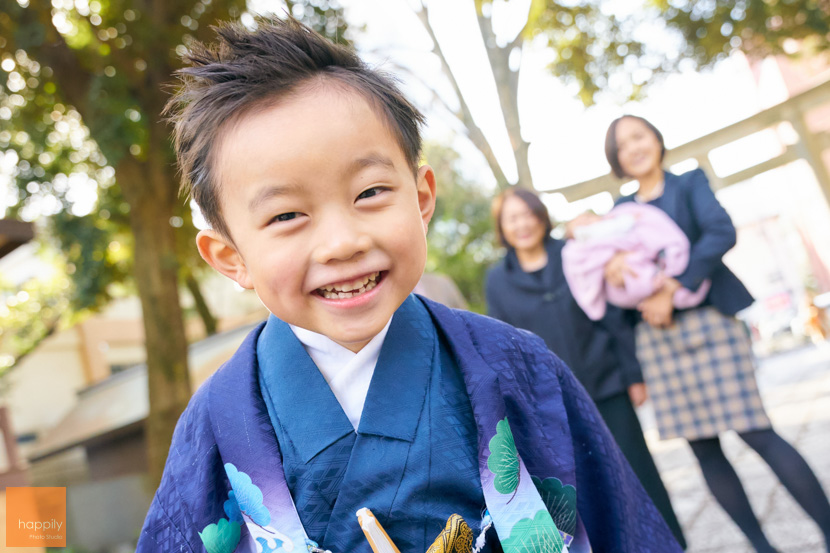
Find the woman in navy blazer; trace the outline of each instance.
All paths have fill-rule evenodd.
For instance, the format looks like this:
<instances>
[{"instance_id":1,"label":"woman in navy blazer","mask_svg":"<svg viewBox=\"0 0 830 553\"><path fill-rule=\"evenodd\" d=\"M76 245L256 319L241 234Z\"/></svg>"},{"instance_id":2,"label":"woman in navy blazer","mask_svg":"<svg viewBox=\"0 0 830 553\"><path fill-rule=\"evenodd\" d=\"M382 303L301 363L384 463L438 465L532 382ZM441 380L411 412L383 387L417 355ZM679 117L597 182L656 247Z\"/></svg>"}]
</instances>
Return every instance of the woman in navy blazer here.
<instances>
[{"instance_id":1,"label":"woman in navy blazer","mask_svg":"<svg viewBox=\"0 0 830 553\"><path fill-rule=\"evenodd\" d=\"M818 524L830 544L830 506L819 482L801 455L772 429L762 405L754 377L754 367L749 336L734 315L754 301L745 287L723 262L721 257L736 244L736 232L728 214L717 200L702 169L697 169L678 176L662 170L665 148L661 134L651 123L639 117L624 116L611 123L606 139L606 156L616 176L636 179L640 186L637 193L619 199L617 203L635 201L653 205L665 211L686 234L691 244L688 268L679 277L666 279L663 287L637 306L641 320L636 327L637 352L654 406L661 437L686 437L698 459L711 492L760 553L775 551L763 532L734 469L724 455L717 435L731 428L764 459L802 507ZM712 286L702 305L686 310L674 310L672 297L680 287L695 291L707 278ZM630 271L625 262L626 252L619 252L606 266L606 279L616 286L624 286L623 273Z\"/></svg>"},{"instance_id":2,"label":"woman in navy blazer","mask_svg":"<svg viewBox=\"0 0 830 553\"><path fill-rule=\"evenodd\" d=\"M685 550L685 540L663 483L648 449L632 401L638 404L645 400L642 375L635 351L633 329L623 319L623 311L610 305L601 321L590 320L574 300L563 274L561 252L565 242L550 238L551 224L547 209L536 194L528 190L512 187L493 202L493 214L499 240L507 249L506 256L487 273L486 296L488 315L537 334L571 369L594 401L617 443L645 489L681 545Z\"/></svg>"}]
</instances>

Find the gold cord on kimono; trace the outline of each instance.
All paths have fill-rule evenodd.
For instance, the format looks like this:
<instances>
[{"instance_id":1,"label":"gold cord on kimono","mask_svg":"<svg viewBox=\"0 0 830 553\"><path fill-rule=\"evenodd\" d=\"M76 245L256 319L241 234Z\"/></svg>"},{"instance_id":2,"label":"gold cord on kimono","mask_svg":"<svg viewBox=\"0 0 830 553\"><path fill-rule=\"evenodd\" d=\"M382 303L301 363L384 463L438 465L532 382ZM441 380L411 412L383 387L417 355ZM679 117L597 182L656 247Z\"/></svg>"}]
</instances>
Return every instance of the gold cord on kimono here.
<instances>
[{"instance_id":1,"label":"gold cord on kimono","mask_svg":"<svg viewBox=\"0 0 830 553\"><path fill-rule=\"evenodd\" d=\"M473 542L473 535L472 531L463 518L457 514L453 514L448 520L445 528L439 535L429 548L426 553L471 553Z\"/></svg>"}]
</instances>

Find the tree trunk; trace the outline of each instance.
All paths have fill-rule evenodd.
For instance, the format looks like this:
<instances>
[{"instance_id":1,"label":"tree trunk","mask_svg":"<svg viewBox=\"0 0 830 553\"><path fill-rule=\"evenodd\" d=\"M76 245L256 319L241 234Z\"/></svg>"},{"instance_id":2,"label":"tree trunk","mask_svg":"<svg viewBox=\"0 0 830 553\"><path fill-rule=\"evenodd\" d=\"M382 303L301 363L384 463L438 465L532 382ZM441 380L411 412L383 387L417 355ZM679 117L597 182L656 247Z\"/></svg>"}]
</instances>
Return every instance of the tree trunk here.
<instances>
[{"instance_id":1,"label":"tree trunk","mask_svg":"<svg viewBox=\"0 0 830 553\"><path fill-rule=\"evenodd\" d=\"M187 271L185 277L185 283L193 298L196 309L204 325L206 336L211 336L217 332L217 319L212 313L201 291L200 286L197 280L190 271Z\"/></svg>"},{"instance_id":2,"label":"tree trunk","mask_svg":"<svg viewBox=\"0 0 830 553\"><path fill-rule=\"evenodd\" d=\"M134 274L142 306L146 348L149 401L149 412L146 429L150 478L154 485L159 484L175 426L191 395L187 358L187 346L178 289L178 262L175 249L175 229L169 223L173 214L177 188L171 180L163 148L151 148L145 164L129 159L119 164L116 174L124 195L130 205L130 224L135 237L135 265Z\"/></svg>"}]
</instances>

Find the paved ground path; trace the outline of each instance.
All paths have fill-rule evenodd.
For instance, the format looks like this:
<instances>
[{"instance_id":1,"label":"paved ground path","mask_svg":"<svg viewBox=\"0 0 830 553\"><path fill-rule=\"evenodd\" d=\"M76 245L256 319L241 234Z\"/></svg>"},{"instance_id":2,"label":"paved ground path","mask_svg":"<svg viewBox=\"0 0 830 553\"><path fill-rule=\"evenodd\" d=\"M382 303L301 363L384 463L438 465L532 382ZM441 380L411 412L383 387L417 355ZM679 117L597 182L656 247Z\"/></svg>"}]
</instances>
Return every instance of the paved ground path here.
<instances>
[{"instance_id":1,"label":"paved ground path","mask_svg":"<svg viewBox=\"0 0 830 553\"><path fill-rule=\"evenodd\" d=\"M757 375L764 403L777 431L800 451L817 474L825 490L830 491L830 343L776 355L762 360ZM709 493L693 454L685 441L680 439L658 441L650 408L647 403L640 412L648 442L672 499L677 514L689 543L688 553L750 553L754 551L742 534ZM823 539L816 525L794 501L761 458L731 431L720 438L726 454L733 463L748 493L752 505L772 543L783 553L825 553Z\"/></svg>"}]
</instances>

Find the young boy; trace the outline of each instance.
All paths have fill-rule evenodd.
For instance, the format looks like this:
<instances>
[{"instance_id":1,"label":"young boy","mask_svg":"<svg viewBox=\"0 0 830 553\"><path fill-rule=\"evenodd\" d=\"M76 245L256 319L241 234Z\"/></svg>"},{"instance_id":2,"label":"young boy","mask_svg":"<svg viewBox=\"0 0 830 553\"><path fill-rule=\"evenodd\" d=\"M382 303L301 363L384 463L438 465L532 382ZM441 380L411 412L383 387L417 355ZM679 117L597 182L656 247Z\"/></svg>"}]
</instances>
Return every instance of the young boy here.
<instances>
[{"instance_id":1,"label":"young boy","mask_svg":"<svg viewBox=\"0 0 830 553\"><path fill-rule=\"evenodd\" d=\"M178 424L163 477L140 536L138 551L270 552L275 551L361 553L372 551L354 513L368 507L402 553L426 552L447 523L447 533L457 531L457 513L472 527L451 550L499 552L680 551L678 546L622 456L586 394L568 370L537 337L487 318L449 309L410 294L425 268L427 226L435 206L436 183L430 167L419 166L421 116L387 77L365 66L353 52L332 44L295 21L260 21L253 32L240 25L222 25L215 48L193 47L182 90L171 103L184 188L194 197L212 228L198 233L200 255L215 269L256 293L273 315L251 333L233 357L197 391Z\"/></svg>"}]
</instances>

